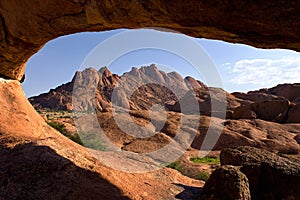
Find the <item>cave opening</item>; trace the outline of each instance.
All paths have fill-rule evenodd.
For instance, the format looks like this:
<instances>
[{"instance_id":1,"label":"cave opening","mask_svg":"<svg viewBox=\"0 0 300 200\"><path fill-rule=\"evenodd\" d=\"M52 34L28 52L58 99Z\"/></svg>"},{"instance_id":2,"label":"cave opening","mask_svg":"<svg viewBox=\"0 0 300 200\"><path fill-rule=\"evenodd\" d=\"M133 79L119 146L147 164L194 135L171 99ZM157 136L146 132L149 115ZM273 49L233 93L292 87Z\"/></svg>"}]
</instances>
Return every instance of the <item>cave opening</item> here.
<instances>
[{"instance_id":1,"label":"cave opening","mask_svg":"<svg viewBox=\"0 0 300 200\"><path fill-rule=\"evenodd\" d=\"M126 29L117 29L112 31L98 32L84 32L60 37L49 42L27 62L26 77L23 87L25 93L33 105L51 125L57 129L64 129L70 125L71 131L68 136L75 141L82 143L78 134L72 135L75 129L72 119L72 95L74 83L72 83L78 74L86 70L93 74L95 70L105 75L101 82L100 90L96 92L97 100L96 110L107 112L111 106L114 88L121 76L128 74L142 74L155 79L156 83L163 84L157 77L166 76L168 80L175 79L176 88L181 88L182 82L176 80L183 80L193 86L213 88L212 92L217 96L225 92L227 99L223 100L217 99L217 101L225 103L227 107L226 114L228 119L256 117L256 110L246 116L241 116L232 113L238 106L247 105L254 102L253 98L260 98L260 100L278 100L276 91L266 89L274 87L279 84L290 84L297 83L300 71L300 54L291 50L277 49L260 49L241 44L232 44L224 41L194 38L188 38L201 47L212 61L222 81L222 86L214 87L206 83L200 73L193 69L193 65L179 55L161 49L147 48L134 49L119 55L111 62L109 66L100 59L91 56L95 48L111 38L118 37L119 33L135 31ZM132 111L130 115L136 125L149 126L150 114L143 112L151 110L152 106L159 105L169 111L180 112L179 99L183 97L185 93L178 97L167 87L158 89L157 85L148 86L137 89L130 97L129 107ZM202 103L200 107L201 113L206 116L212 115L210 94L202 91L197 96ZM168 136L172 137L176 135L176 129L169 131L170 124L161 123L165 120L156 120L155 130L166 130ZM118 40L111 46L96 52L99 57L104 57L114 50L123 44ZM257 116L257 117L265 120L282 122L289 120L287 116L275 120L273 115ZM131 138L126 138L118 142L118 146L124 149L130 149ZM197 142L193 142L194 147L200 148L203 138L203 134ZM167 119L180 121L177 116L168 114ZM91 102L82 102L84 109L89 109ZM129 39L129 43L136 43L136 36ZM247 96L247 91L257 91L252 93L257 96ZM157 30L145 30L146 34L150 32L161 32ZM164 143L168 143L166 139L156 138ZM105 149L102 144L98 144L98 149ZM287 100L292 101L296 100L288 95ZM125 101L121 99L118 103L123 106ZM194 113L193 106L187 113ZM189 51L188 46L182 46L184 50ZM167 32L162 34L179 34ZM102 122L106 118L101 116ZM115 124L111 121L106 123ZM204 63L201 67L206 67ZM207 131L207 127L202 129ZM265 88L266 93L262 92ZM121 94L116 92L117 96Z\"/></svg>"}]
</instances>

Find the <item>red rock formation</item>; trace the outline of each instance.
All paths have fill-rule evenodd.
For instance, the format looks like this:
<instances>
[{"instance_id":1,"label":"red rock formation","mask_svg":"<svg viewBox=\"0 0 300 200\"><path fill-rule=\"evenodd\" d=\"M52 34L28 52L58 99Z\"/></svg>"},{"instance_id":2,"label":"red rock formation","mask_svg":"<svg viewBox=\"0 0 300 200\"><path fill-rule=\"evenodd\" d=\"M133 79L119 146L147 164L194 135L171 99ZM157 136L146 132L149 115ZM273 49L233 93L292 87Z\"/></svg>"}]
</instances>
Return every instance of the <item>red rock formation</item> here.
<instances>
[{"instance_id":1,"label":"red rock formation","mask_svg":"<svg viewBox=\"0 0 300 200\"><path fill-rule=\"evenodd\" d=\"M204 0L176 0L172 1L156 0L146 2L141 0L134 1L126 0L120 1L72 0L47 0L42 3L38 0L25 0L21 2L17 0L2 0L0 4L0 31L0 49L2 53L0 59L0 74L4 77L21 80L23 76L26 61L48 41L62 35L85 31L101 31L122 28L161 27L173 29L191 36L223 40L235 43L245 43L259 47L272 48L288 48L300 51L299 14L299 2L291 1L274 1L268 0L263 2L257 1L230 1L222 2L214 0L208 2Z\"/></svg>"},{"instance_id":2,"label":"red rock formation","mask_svg":"<svg viewBox=\"0 0 300 200\"><path fill-rule=\"evenodd\" d=\"M78 105L74 109L90 110L95 108L100 111L102 111L112 107L112 96L115 91L114 106L119 106L136 110L149 110L153 105L158 104L169 108L182 96L190 89L194 88L200 90L207 88L204 84L190 77L183 79L180 74L175 72L167 73L159 70L155 65L147 66L139 69L135 68L121 76L111 73L108 68L104 67L98 71L92 68L88 68L81 72L77 72L71 82L64 84L49 92L38 96L29 98L29 100L36 109L65 110L72 110L72 94L78 103L73 102L73 105ZM86 97L87 92L86 88L95 90L90 98ZM95 102L91 101L93 99L93 95L96 97Z\"/></svg>"},{"instance_id":3,"label":"red rock formation","mask_svg":"<svg viewBox=\"0 0 300 200\"><path fill-rule=\"evenodd\" d=\"M239 170L249 179L249 187L252 199L260 199L264 200L277 198L282 199L300 199L300 193L299 189L300 185L299 179L300 175L300 161L279 156L273 153L260 149L249 147L240 147L238 148L229 148L222 151L220 156L221 164L222 166L229 165L239 166ZM226 172L222 174L216 174L212 177L215 179L226 177ZM217 185L208 185L204 187L208 187L211 189ZM235 176L235 181L239 180L239 176ZM213 194L217 195L219 191L218 191ZM223 199L221 197L217 199Z\"/></svg>"},{"instance_id":4,"label":"red rock formation","mask_svg":"<svg viewBox=\"0 0 300 200\"><path fill-rule=\"evenodd\" d=\"M23 77L26 61L48 41L62 35L84 31L100 31L126 27L131 28L155 26L171 28L196 37L203 37L250 44L259 47L272 48L276 47L300 50L299 15L299 2L289 1L224 1L205 1L200 0L182 1L178 0L172 1L153 0L148 2L140 0L135 1L57 0L23 0L1 0L0 5L0 74L2 78L19 80ZM0 103L2 114L0 120L1 153L0 194L3 199L36 199L45 198L45 192L48 199L85 199L84 194L94 195L90 199L105 198L120 199L125 196L135 199L165 199L172 198L184 189L172 183L177 182L187 185L200 185L170 170L149 174L125 174L107 168L96 162L94 158L83 148L73 143L46 125L29 104L26 99L18 82L0 79ZM286 187L288 191L294 188L284 184L280 184L279 190ZM266 161L265 171L273 172ZM44 176L46 171L53 176ZM282 179L272 179L283 183ZM298 189L297 181L293 186ZM33 155L35 159L27 159ZM278 177L272 174L268 177ZM82 178L81 174L89 179Z\"/></svg>"},{"instance_id":5,"label":"red rock formation","mask_svg":"<svg viewBox=\"0 0 300 200\"><path fill-rule=\"evenodd\" d=\"M289 100L289 101L293 101L300 97L300 83L296 83L294 84L280 84L274 87L267 89L263 89L257 92L261 92L260 91L267 94L275 95L281 97L283 97Z\"/></svg>"},{"instance_id":6,"label":"red rock formation","mask_svg":"<svg viewBox=\"0 0 300 200\"><path fill-rule=\"evenodd\" d=\"M0 108L3 114L0 118L0 154L0 197L3 199L40 199L45 198L45 192L47 195L46 199L91 199L95 200L102 199L139 199L144 198L153 199L157 199L161 198L165 199L172 198L185 190L180 184L198 187L203 186L202 182L185 177L174 170L165 168L157 171L145 173L128 173L119 171L108 167L99 162L89 150L73 142L46 124L44 120L33 108L27 100L18 81L0 79ZM129 165L128 161L120 156L116 164L123 165ZM101 157L113 158L117 154L110 154L110 152L102 152ZM143 161L132 160L130 164L136 167ZM13 109L11 106L13 101Z\"/></svg>"},{"instance_id":7,"label":"red rock formation","mask_svg":"<svg viewBox=\"0 0 300 200\"><path fill-rule=\"evenodd\" d=\"M251 91L247 93L238 93L236 92L232 94L238 98L244 100L241 106L236 108L233 112L230 118L237 119L243 118L246 119L254 119L258 118L270 121L276 121L282 123L300 123L299 110L300 84L298 83L293 84L281 84L271 88L267 88L256 91Z\"/></svg>"},{"instance_id":8,"label":"red rock formation","mask_svg":"<svg viewBox=\"0 0 300 200\"><path fill-rule=\"evenodd\" d=\"M300 104L293 104L288 111L287 116L288 117L286 121L288 123L299 123L300 121Z\"/></svg>"}]
</instances>

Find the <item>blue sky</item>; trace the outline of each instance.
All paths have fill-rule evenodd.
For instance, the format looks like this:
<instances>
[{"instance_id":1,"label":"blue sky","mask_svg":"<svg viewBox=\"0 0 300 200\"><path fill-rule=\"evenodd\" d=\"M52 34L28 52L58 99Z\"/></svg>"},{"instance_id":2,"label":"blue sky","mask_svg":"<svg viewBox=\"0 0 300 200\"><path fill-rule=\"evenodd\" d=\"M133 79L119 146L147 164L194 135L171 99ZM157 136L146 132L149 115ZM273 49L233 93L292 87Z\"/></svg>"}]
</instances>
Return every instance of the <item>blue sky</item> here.
<instances>
[{"instance_id":1,"label":"blue sky","mask_svg":"<svg viewBox=\"0 0 300 200\"><path fill-rule=\"evenodd\" d=\"M233 44L221 41L213 40L192 38L192 40L201 46L213 62L223 82L224 89L230 92L239 91L244 92L261 88L271 87L281 83L287 83L300 82L300 53L289 50L273 49L271 50L259 49L249 46L240 44ZM28 60L26 70L26 78L23 86L25 93L28 97L42 93L47 92L52 88L71 80L75 72L84 68L92 66L96 68L104 67L100 60L95 59L91 62L86 58L95 47L110 38L124 32L124 30L114 30L113 31L86 33L80 33L61 37L49 42L37 53ZM153 63L157 64L160 69L167 71L176 71L185 76L190 75L205 82L203 78L188 61L177 55L175 55L170 52L158 49L145 48L138 50L132 51L121 56L111 62L108 66L113 73L121 74L129 70L133 66L137 67L147 65ZM121 46L120 42L115 45L112 45L96 53L101 59ZM183 50L188 52L190 48L183 45ZM136 38L133 38L130 42L134 44Z\"/></svg>"}]
</instances>

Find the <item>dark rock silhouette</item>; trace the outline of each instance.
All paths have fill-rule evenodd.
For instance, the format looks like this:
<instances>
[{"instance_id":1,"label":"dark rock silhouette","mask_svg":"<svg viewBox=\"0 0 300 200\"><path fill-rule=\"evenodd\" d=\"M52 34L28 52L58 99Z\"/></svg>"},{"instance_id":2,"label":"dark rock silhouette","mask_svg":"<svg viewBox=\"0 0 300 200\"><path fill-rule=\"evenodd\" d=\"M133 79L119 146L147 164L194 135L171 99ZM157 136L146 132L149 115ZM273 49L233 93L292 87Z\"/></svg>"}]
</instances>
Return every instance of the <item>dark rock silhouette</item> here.
<instances>
[{"instance_id":1,"label":"dark rock silhouette","mask_svg":"<svg viewBox=\"0 0 300 200\"><path fill-rule=\"evenodd\" d=\"M238 167L236 167L229 165L224 165L213 172L203 188L201 192L200 199L207 200L250 200L251 198L249 187L249 182L247 177L240 171Z\"/></svg>"},{"instance_id":2,"label":"dark rock silhouette","mask_svg":"<svg viewBox=\"0 0 300 200\"><path fill-rule=\"evenodd\" d=\"M279 156L275 154L265 150L249 147L243 146L245 147L232 148L224 149L221 153L220 157L221 165L228 165L241 166L240 171L245 174L249 181L249 185L252 199L300 199L300 162L297 160L292 160L288 158Z\"/></svg>"},{"instance_id":3,"label":"dark rock silhouette","mask_svg":"<svg viewBox=\"0 0 300 200\"><path fill-rule=\"evenodd\" d=\"M19 144L12 148L0 146L0 181L0 199L14 200L19 199L29 199L27 200L44 199L54 200L61 199L89 199L93 200L104 199L109 199L113 200L118 199L129 200L130 198L124 196L118 188L106 180L97 173L78 167L71 161L57 154L54 150L47 146L38 146L30 141L29 143Z\"/></svg>"}]
</instances>

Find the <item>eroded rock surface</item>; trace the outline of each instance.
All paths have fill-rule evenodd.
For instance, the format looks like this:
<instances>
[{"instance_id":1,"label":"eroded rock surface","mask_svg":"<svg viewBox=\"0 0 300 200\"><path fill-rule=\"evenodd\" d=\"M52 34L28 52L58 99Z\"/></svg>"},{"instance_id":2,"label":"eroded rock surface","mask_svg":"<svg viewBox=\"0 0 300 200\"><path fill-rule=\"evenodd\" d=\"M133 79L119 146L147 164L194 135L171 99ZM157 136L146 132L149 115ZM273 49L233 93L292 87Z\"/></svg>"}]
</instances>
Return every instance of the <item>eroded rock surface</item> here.
<instances>
[{"instance_id":1,"label":"eroded rock surface","mask_svg":"<svg viewBox=\"0 0 300 200\"><path fill-rule=\"evenodd\" d=\"M259 47L272 48L277 47L294 49L300 52L299 13L299 2L291 1L237 1L231 2L209 1L165 1L159 0L147 2L143 1L120 1L70 0L48 0L44 1L34 0L1 0L0 5L0 76L6 79L22 80L26 61L48 41L62 35L84 31L100 31L126 27L131 28L154 26L170 28L197 37L203 37L250 44ZM108 168L96 162L86 149L70 141L48 126L29 104L22 91L20 84L16 81L6 81L1 79L0 83L1 107L2 115L0 119L1 149L1 173L0 182L2 182L0 196L5 199L21 199L25 196L29 199L39 198L41 193L30 193L39 189L53 192L46 197L56 199L80 199L84 193L93 193L98 194L96 190L114 191L109 193L117 199L129 197L135 199L168 199L181 192L186 185L193 185L198 186L202 184L186 178L171 170L164 170L148 174L135 174L121 173ZM282 165L267 161L260 164L255 169L264 170L269 177L265 179L270 185L261 191L251 194L271 199L275 195L287 197L299 196L295 189L299 188L299 180L294 178L298 173L298 164L278 159ZM80 180L94 187L89 189L77 183L77 178L83 174L90 178L87 182ZM280 170L285 168L284 164L290 165L290 170ZM53 172L51 177L44 173L46 168L48 172ZM279 166L278 171L274 171L274 167ZM58 183L49 185L47 181ZM47 178L41 181L36 177ZM249 178L250 188L253 181ZM31 161L31 154L36 155ZM70 182L65 182L62 177ZM173 183L182 182L177 185ZM149 191L145 193L140 191Z\"/></svg>"},{"instance_id":2,"label":"eroded rock surface","mask_svg":"<svg viewBox=\"0 0 300 200\"><path fill-rule=\"evenodd\" d=\"M245 106L241 106L235 109L233 112L232 118L235 119L257 119L255 118L262 119L268 121L285 122L287 114L288 111L290 106L290 102L287 100L268 100L266 101L261 101L255 102Z\"/></svg>"},{"instance_id":3,"label":"eroded rock surface","mask_svg":"<svg viewBox=\"0 0 300 200\"><path fill-rule=\"evenodd\" d=\"M203 188L202 193L201 191L200 199L207 200L250 200L251 198L249 187L249 182L246 176L240 171L238 167L230 166L231 165L226 165L217 169L213 172Z\"/></svg>"},{"instance_id":4,"label":"eroded rock surface","mask_svg":"<svg viewBox=\"0 0 300 200\"><path fill-rule=\"evenodd\" d=\"M299 123L300 119L300 103L298 102L293 104L292 104L289 110L288 111L287 115L288 115L286 122L289 123Z\"/></svg>"},{"instance_id":5,"label":"eroded rock surface","mask_svg":"<svg viewBox=\"0 0 300 200\"><path fill-rule=\"evenodd\" d=\"M236 107L233 111L229 118L238 119L261 119L269 121L273 121L281 123L300 123L299 109L300 101L299 102L300 94L300 83L295 83L293 84L280 84L274 87L270 88L261 89L257 91L251 91L247 93L242 93L236 92L231 94L241 100L243 100L240 106Z\"/></svg>"},{"instance_id":6,"label":"eroded rock surface","mask_svg":"<svg viewBox=\"0 0 300 200\"><path fill-rule=\"evenodd\" d=\"M206 87L202 82L198 81L191 77L184 78L179 74L175 72L166 73L160 70L153 64L152 65L139 68L132 68L129 72L125 73L121 76L111 73L108 68L104 67L97 71L95 68L88 68L82 71L76 72L72 80L46 93L33 97L29 98L29 100L33 106L37 109L64 110L90 110L88 111L96 109L99 111L104 111L113 106L118 106L129 109L136 110L148 110L153 106L157 104L167 108L171 108L179 98L183 96L188 91L192 89L205 89ZM210 101L206 91L206 95L205 102ZM90 98L86 96L90 94ZM206 109L209 110L210 106Z\"/></svg>"},{"instance_id":7,"label":"eroded rock surface","mask_svg":"<svg viewBox=\"0 0 300 200\"><path fill-rule=\"evenodd\" d=\"M172 169L163 169L146 173L129 173L116 170L108 167L99 162L92 154L89 150L73 142L46 124L44 120L33 108L27 100L18 81L0 79L0 109L3 113L0 118L0 170L0 199L44 199L46 194L46 199L88 199L110 199L168 199L173 198L186 190L186 186L197 188L201 187L203 183L184 176ZM115 155L104 152L101 156L114 161L116 165L120 164L126 167L126 160L123 160L121 155L117 161L113 159ZM137 159L131 161L133 166L137 163L143 163Z\"/></svg>"},{"instance_id":8,"label":"eroded rock surface","mask_svg":"<svg viewBox=\"0 0 300 200\"><path fill-rule=\"evenodd\" d=\"M64 110L91 110L106 111L115 106L133 110L150 110L152 106L159 105L170 111L181 112L185 114L199 114L221 118L236 119L259 119L282 123L299 123L300 119L299 115L300 95L298 91L300 83L279 85L272 88L255 91L251 91L247 93L238 93L236 92L231 94L220 88L208 87L203 83L191 77L184 78L176 72L164 73L153 64L139 68L132 68L129 72L125 73L121 76L111 73L106 66L98 70L91 68L76 72L73 78L70 82L64 84L41 95L29 98L32 105L37 109Z\"/></svg>"},{"instance_id":9,"label":"eroded rock surface","mask_svg":"<svg viewBox=\"0 0 300 200\"><path fill-rule=\"evenodd\" d=\"M237 148L232 148L226 149L221 152L220 159L222 165L228 165L241 166L240 170L246 175L249 181L250 190L252 199L300 199L300 163L298 160L290 159L285 157L281 157L275 154L268 151L255 148L251 147L239 147Z\"/></svg>"},{"instance_id":10,"label":"eroded rock surface","mask_svg":"<svg viewBox=\"0 0 300 200\"><path fill-rule=\"evenodd\" d=\"M0 4L0 39L0 50L3 54L0 58L0 74L4 77L21 80L23 76L26 61L48 41L62 35L85 31L100 31L123 28L160 27L169 28L192 36L223 40L235 43L243 43L266 48L286 48L300 51L300 35L299 31L300 23L298 10L300 6L298 1L241 1L209 1L199 0L185 1L177 0L173 1L155 0L146 2L141 0L132 1L126 0L120 1L72 0L49 0L41 2L37 0L3 0Z\"/></svg>"}]
</instances>

